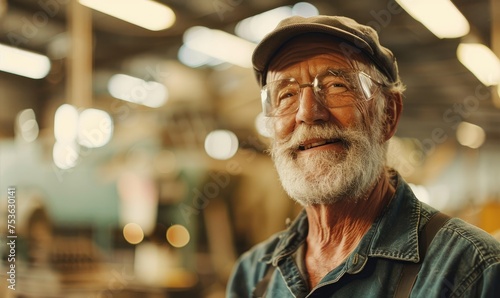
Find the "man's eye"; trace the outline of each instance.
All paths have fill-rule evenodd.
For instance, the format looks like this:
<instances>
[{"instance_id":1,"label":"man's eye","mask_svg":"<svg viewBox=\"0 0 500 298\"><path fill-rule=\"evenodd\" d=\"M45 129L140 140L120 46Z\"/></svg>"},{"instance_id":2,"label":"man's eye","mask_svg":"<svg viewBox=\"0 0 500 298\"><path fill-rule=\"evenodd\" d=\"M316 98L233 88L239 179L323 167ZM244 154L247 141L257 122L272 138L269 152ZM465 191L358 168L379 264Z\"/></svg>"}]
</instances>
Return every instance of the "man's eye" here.
<instances>
[{"instance_id":1,"label":"man's eye","mask_svg":"<svg viewBox=\"0 0 500 298\"><path fill-rule=\"evenodd\" d=\"M294 96L294 94L290 92L286 93L285 93L280 96L280 99L283 99L288 98Z\"/></svg>"},{"instance_id":2,"label":"man's eye","mask_svg":"<svg viewBox=\"0 0 500 298\"><path fill-rule=\"evenodd\" d=\"M336 82L330 82L322 85L320 89L325 93L328 94L335 94L344 92L348 90L348 88L347 84L343 82L338 81Z\"/></svg>"},{"instance_id":3,"label":"man's eye","mask_svg":"<svg viewBox=\"0 0 500 298\"><path fill-rule=\"evenodd\" d=\"M292 90L283 90L283 91L279 93L279 97L278 98L280 101L288 99L294 97L297 93L296 91Z\"/></svg>"}]
</instances>

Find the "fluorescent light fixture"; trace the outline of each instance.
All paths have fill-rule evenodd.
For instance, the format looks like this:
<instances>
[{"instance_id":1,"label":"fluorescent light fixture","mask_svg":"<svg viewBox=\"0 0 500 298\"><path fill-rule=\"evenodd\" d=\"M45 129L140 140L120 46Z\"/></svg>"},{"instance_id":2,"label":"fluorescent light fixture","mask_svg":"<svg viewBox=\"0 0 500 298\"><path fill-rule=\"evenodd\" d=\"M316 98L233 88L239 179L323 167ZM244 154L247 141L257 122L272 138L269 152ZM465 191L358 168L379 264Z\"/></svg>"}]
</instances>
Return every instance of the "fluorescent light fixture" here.
<instances>
[{"instance_id":1,"label":"fluorescent light fixture","mask_svg":"<svg viewBox=\"0 0 500 298\"><path fill-rule=\"evenodd\" d=\"M221 31L199 26L195 26L187 30L184 34L183 39L185 45L193 50L197 51L220 60L228 62L246 68L251 68L251 56L256 46L255 44L231 34Z\"/></svg>"},{"instance_id":2,"label":"fluorescent light fixture","mask_svg":"<svg viewBox=\"0 0 500 298\"><path fill-rule=\"evenodd\" d=\"M80 3L85 6L141 27L154 31L164 30L170 27L174 24L176 18L174 12L167 6L158 2L149 0L79 0Z\"/></svg>"},{"instance_id":3,"label":"fluorescent light fixture","mask_svg":"<svg viewBox=\"0 0 500 298\"><path fill-rule=\"evenodd\" d=\"M235 31L236 35L253 42L257 43L261 41L265 35L272 31L278 24L282 20L293 15L299 15L304 17L308 17L318 15L319 12L315 6L306 2L299 2L292 7L290 6L282 6L242 20L236 26Z\"/></svg>"},{"instance_id":4,"label":"fluorescent light fixture","mask_svg":"<svg viewBox=\"0 0 500 298\"><path fill-rule=\"evenodd\" d=\"M312 4L307 2L299 2L295 4L294 4L292 8L292 13L293 15L297 15L305 17L317 16L319 13L318 9Z\"/></svg>"},{"instance_id":5,"label":"fluorescent light fixture","mask_svg":"<svg viewBox=\"0 0 500 298\"><path fill-rule=\"evenodd\" d=\"M288 17L292 16L292 8L287 6L283 6L262 13L242 20L236 25L235 30L235 34L250 41L257 43L262 40L264 36L273 30L278 24L282 20Z\"/></svg>"},{"instance_id":6,"label":"fluorescent light fixture","mask_svg":"<svg viewBox=\"0 0 500 298\"><path fill-rule=\"evenodd\" d=\"M14 74L34 79L40 79L45 77L49 73L51 66L49 58L43 55L23 50L13 47L0 44L0 70Z\"/></svg>"},{"instance_id":7,"label":"fluorescent light fixture","mask_svg":"<svg viewBox=\"0 0 500 298\"><path fill-rule=\"evenodd\" d=\"M107 144L110 140L113 134L113 122L109 114L104 111L90 108L83 111L79 114L78 129L77 140L79 144L88 148L96 148L101 147Z\"/></svg>"},{"instance_id":8,"label":"fluorescent light fixture","mask_svg":"<svg viewBox=\"0 0 500 298\"><path fill-rule=\"evenodd\" d=\"M466 35L470 29L469 23L453 3L449 0L395 0L403 9L415 19L423 24L429 30L439 38L457 38Z\"/></svg>"},{"instance_id":9,"label":"fluorescent light fixture","mask_svg":"<svg viewBox=\"0 0 500 298\"><path fill-rule=\"evenodd\" d=\"M486 135L485 132L481 127L471 123L466 122L462 122L457 126L456 136L458 141L461 145L469 147L475 149L480 147L484 143Z\"/></svg>"},{"instance_id":10,"label":"fluorescent light fixture","mask_svg":"<svg viewBox=\"0 0 500 298\"><path fill-rule=\"evenodd\" d=\"M56 110L54 120L54 133L56 141L61 142L67 142L65 143L73 142L76 140L78 128L78 117L79 117L77 109L73 106L68 104L63 104Z\"/></svg>"},{"instance_id":11,"label":"fluorescent light fixture","mask_svg":"<svg viewBox=\"0 0 500 298\"><path fill-rule=\"evenodd\" d=\"M197 51L190 48L183 44L179 49L178 54L178 58L183 64L188 66L194 68L200 67L206 65L215 66L224 63L224 61L222 61Z\"/></svg>"},{"instance_id":12,"label":"fluorescent light fixture","mask_svg":"<svg viewBox=\"0 0 500 298\"><path fill-rule=\"evenodd\" d=\"M134 103L154 108L162 106L168 100L168 90L163 84L152 81L145 81L141 79L123 74L114 74L108 82L108 90L113 97Z\"/></svg>"},{"instance_id":13,"label":"fluorescent light fixture","mask_svg":"<svg viewBox=\"0 0 500 298\"><path fill-rule=\"evenodd\" d=\"M496 55L485 45L476 43L460 43L457 49L457 56L460 62L470 70L484 85L488 86L500 84L500 61Z\"/></svg>"}]
</instances>

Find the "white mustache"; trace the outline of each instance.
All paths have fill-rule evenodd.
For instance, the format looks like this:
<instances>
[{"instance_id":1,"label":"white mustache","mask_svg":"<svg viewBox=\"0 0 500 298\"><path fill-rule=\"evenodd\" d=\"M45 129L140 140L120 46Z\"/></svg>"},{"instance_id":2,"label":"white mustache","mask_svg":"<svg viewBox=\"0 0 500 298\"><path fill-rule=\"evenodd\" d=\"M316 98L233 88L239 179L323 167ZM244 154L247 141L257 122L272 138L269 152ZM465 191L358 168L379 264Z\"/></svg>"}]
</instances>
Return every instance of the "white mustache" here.
<instances>
[{"instance_id":1,"label":"white mustache","mask_svg":"<svg viewBox=\"0 0 500 298\"><path fill-rule=\"evenodd\" d=\"M312 126L306 125L301 125L297 127L295 131L291 134L289 138L283 141L276 144L279 149L284 150L297 150L299 147L301 145L308 140L313 139L321 139L330 140L337 139L341 141L344 145L348 146L357 140L359 138L359 134L363 132L356 128L352 128L342 129L337 126L329 124L324 125L316 125Z\"/></svg>"}]
</instances>

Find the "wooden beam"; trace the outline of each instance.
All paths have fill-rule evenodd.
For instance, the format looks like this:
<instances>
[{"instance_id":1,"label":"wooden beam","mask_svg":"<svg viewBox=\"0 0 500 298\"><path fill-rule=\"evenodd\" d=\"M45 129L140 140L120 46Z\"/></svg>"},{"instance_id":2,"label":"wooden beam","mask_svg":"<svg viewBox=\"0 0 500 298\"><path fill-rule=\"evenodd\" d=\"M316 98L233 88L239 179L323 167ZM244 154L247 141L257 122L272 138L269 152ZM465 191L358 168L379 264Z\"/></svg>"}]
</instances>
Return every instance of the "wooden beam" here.
<instances>
[{"instance_id":1,"label":"wooden beam","mask_svg":"<svg viewBox=\"0 0 500 298\"><path fill-rule=\"evenodd\" d=\"M92 17L90 9L82 5L77 1L70 1L67 8L68 26L70 45L67 62L67 98L66 102L73 105L78 108L88 108L92 106L92 96L93 98L92 86Z\"/></svg>"}]
</instances>

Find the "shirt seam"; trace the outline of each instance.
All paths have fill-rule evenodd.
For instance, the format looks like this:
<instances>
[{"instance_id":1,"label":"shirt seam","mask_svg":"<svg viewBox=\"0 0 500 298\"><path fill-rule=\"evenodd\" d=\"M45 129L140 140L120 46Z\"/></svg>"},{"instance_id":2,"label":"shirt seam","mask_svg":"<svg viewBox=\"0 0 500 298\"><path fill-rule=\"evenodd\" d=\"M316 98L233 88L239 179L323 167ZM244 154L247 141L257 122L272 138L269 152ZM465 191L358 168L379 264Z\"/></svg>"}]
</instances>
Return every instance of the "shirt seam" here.
<instances>
[{"instance_id":1,"label":"shirt seam","mask_svg":"<svg viewBox=\"0 0 500 298\"><path fill-rule=\"evenodd\" d=\"M484 270L493 266L497 264L494 263L489 265L484 268L482 268L486 262L486 260L484 260L484 261L477 264L474 267L471 271L471 273L466 276L462 281L458 283L460 285L450 294L450 298L453 297L462 297L465 292L469 289L471 289L474 284L478 281L483 274ZM494 259L494 257L493 256L488 259Z\"/></svg>"}]
</instances>

